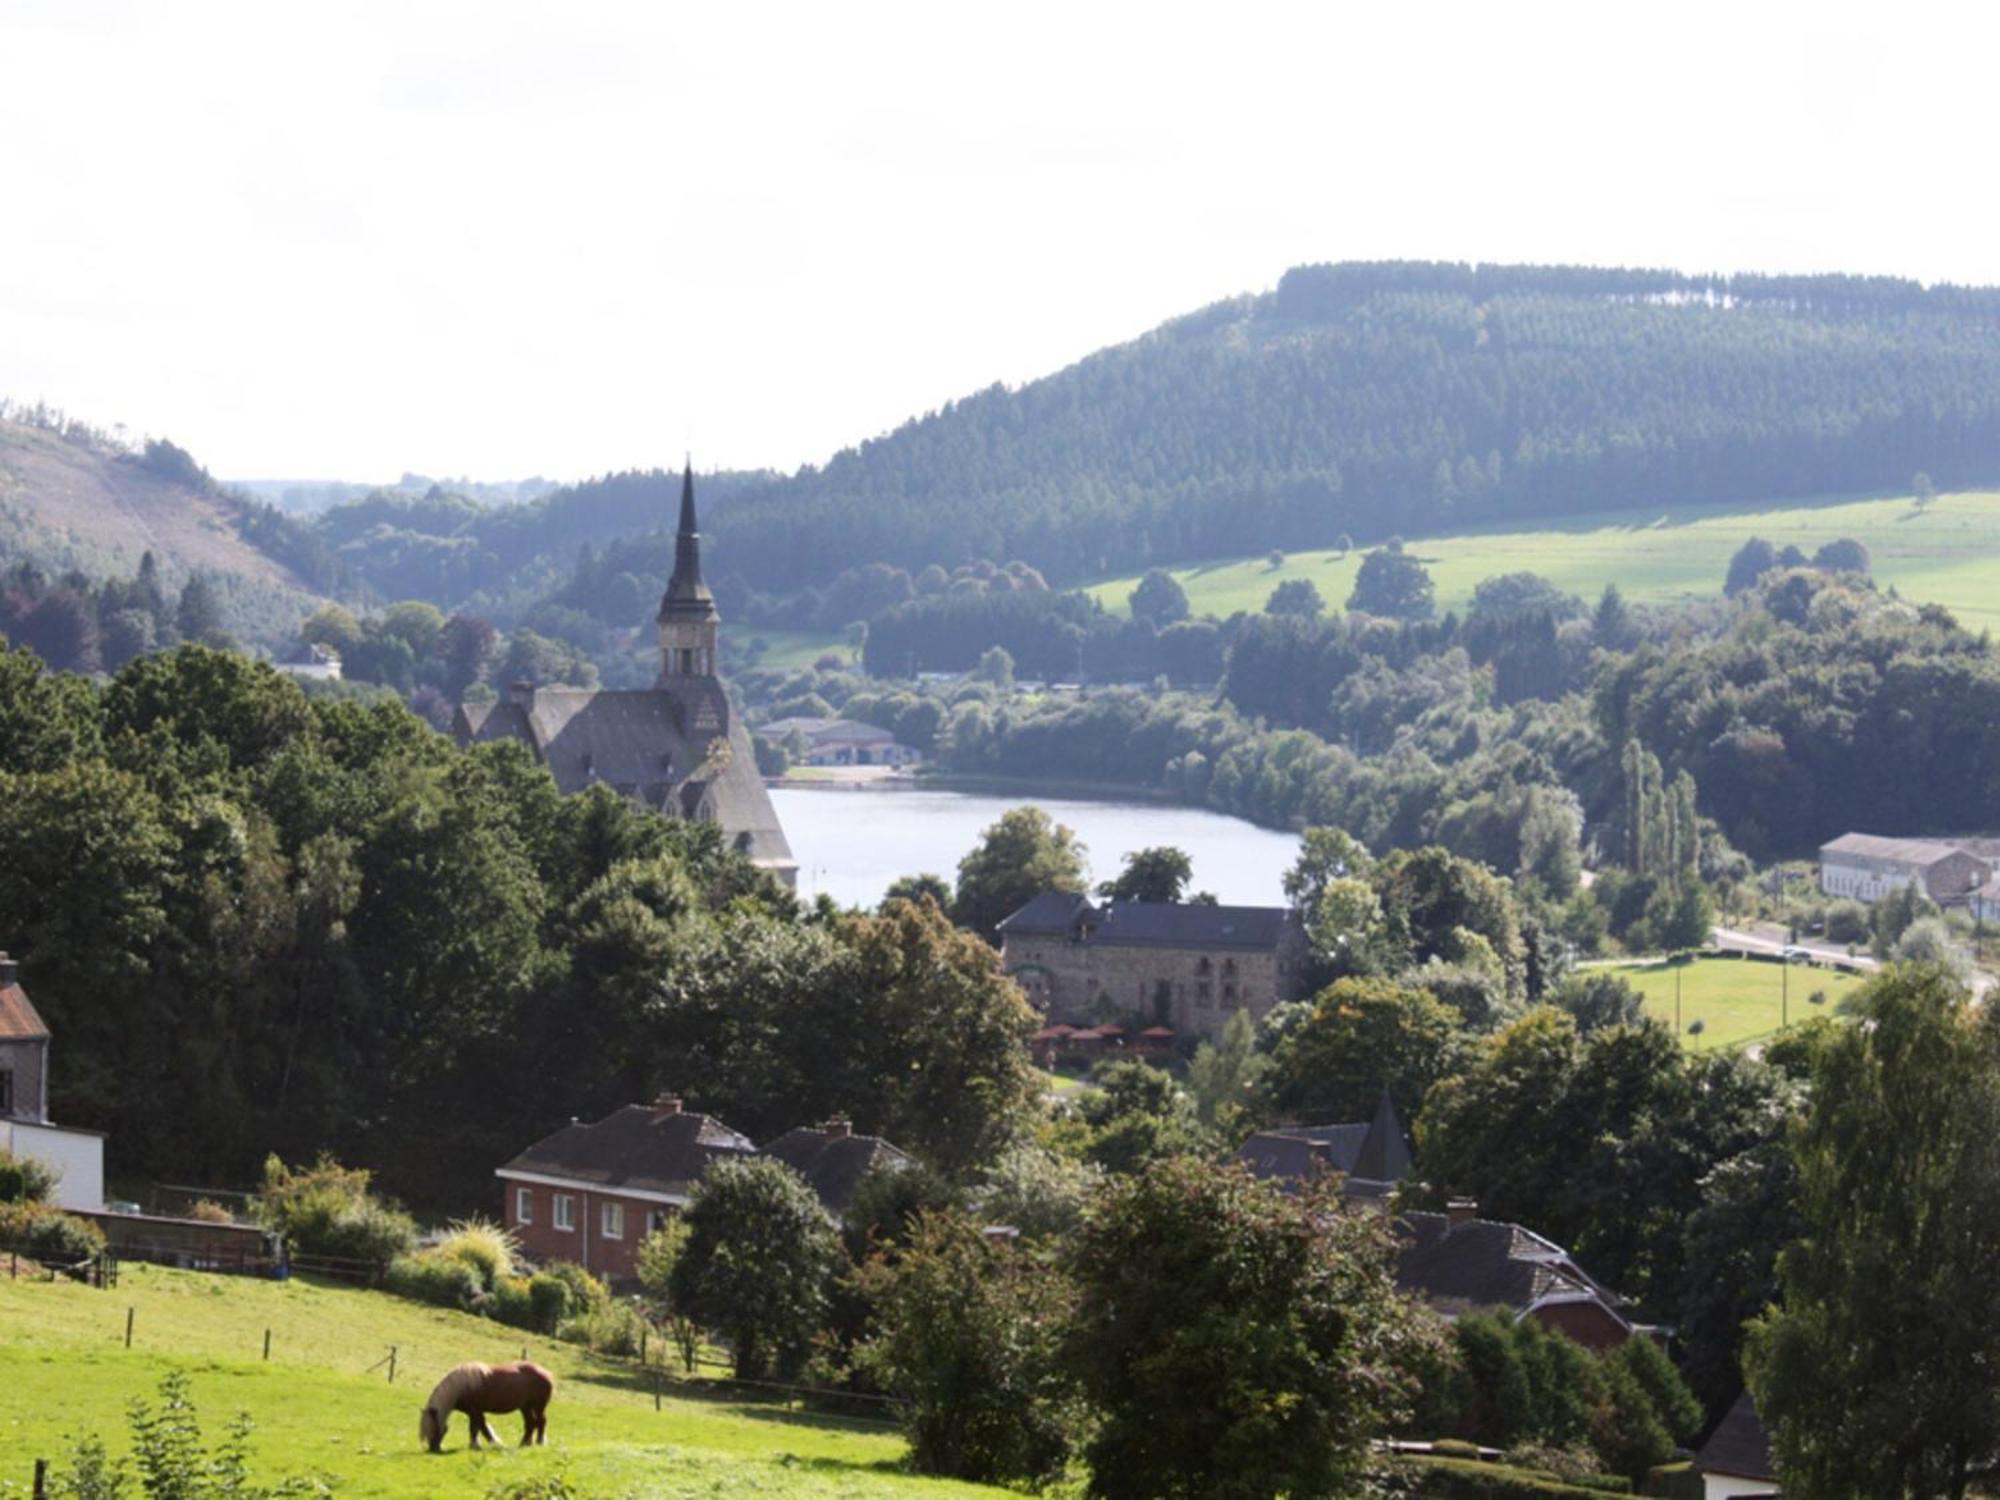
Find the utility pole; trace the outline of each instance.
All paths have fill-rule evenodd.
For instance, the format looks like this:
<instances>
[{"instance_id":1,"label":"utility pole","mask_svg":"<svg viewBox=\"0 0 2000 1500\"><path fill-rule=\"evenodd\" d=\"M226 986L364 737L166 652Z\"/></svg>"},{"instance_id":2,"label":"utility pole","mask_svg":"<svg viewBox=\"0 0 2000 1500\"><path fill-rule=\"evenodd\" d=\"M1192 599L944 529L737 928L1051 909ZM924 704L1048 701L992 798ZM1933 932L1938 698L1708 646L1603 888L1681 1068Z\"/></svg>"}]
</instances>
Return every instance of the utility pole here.
<instances>
[{"instance_id":1,"label":"utility pole","mask_svg":"<svg viewBox=\"0 0 2000 1500\"><path fill-rule=\"evenodd\" d=\"M1674 969L1676 983L1675 988L1675 1030L1677 1038L1682 1035L1681 984L1681 976L1684 965L1677 954Z\"/></svg>"}]
</instances>

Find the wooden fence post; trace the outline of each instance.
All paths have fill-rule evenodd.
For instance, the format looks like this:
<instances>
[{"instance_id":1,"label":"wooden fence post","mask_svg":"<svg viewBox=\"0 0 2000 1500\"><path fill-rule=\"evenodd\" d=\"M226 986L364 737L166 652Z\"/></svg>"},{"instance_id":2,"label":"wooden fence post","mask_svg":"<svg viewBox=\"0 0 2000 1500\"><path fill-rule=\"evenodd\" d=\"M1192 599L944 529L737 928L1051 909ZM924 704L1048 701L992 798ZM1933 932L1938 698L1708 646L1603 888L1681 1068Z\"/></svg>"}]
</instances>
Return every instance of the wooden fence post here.
<instances>
[{"instance_id":1,"label":"wooden fence post","mask_svg":"<svg viewBox=\"0 0 2000 1500\"><path fill-rule=\"evenodd\" d=\"M47 1481L48 1460L39 1458L35 1460L33 1486L33 1500L48 1500Z\"/></svg>"},{"instance_id":2,"label":"wooden fence post","mask_svg":"<svg viewBox=\"0 0 2000 1500\"><path fill-rule=\"evenodd\" d=\"M393 1384L395 1378L397 1358L397 1346L391 1345L388 1363L388 1383Z\"/></svg>"},{"instance_id":3,"label":"wooden fence post","mask_svg":"<svg viewBox=\"0 0 2000 1500\"><path fill-rule=\"evenodd\" d=\"M655 1369L652 1380L654 1402L656 1413L661 1409L661 1380L659 1372Z\"/></svg>"},{"instance_id":4,"label":"wooden fence post","mask_svg":"<svg viewBox=\"0 0 2000 1500\"><path fill-rule=\"evenodd\" d=\"M128 1306L124 1340L125 1346L128 1350L132 1346L135 1311L133 1307Z\"/></svg>"},{"instance_id":5,"label":"wooden fence post","mask_svg":"<svg viewBox=\"0 0 2000 1500\"><path fill-rule=\"evenodd\" d=\"M271 1341L271 1331L268 1327L264 1332L263 1341L263 1360L269 1361Z\"/></svg>"}]
</instances>

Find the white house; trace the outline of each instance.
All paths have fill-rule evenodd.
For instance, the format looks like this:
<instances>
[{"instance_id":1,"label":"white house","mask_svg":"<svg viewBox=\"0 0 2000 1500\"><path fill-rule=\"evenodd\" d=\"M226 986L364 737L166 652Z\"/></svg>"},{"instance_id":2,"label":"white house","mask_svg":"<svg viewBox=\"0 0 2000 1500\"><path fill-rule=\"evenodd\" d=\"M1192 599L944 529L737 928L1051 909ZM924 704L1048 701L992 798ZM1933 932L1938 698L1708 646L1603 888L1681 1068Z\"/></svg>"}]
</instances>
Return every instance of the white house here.
<instances>
[{"instance_id":1,"label":"white house","mask_svg":"<svg viewBox=\"0 0 2000 1500\"><path fill-rule=\"evenodd\" d=\"M1747 1500L1751 1497L1777 1497L1779 1491L1767 1433L1757 1414L1751 1395L1746 1389L1701 1446L1690 1467L1701 1480L1703 1500Z\"/></svg>"},{"instance_id":2,"label":"white house","mask_svg":"<svg viewBox=\"0 0 2000 1500\"><path fill-rule=\"evenodd\" d=\"M843 766L866 765L903 766L917 763L922 757L918 751L897 741L891 732L869 724L837 718L799 716L776 720L759 727L755 733L770 743L783 746L797 736L805 745L804 763L815 766Z\"/></svg>"},{"instance_id":3,"label":"white house","mask_svg":"<svg viewBox=\"0 0 2000 1500\"><path fill-rule=\"evenodd\" d=\"M98 1132L59 1127L47 1118L49 1031L19 983L18 964L4 952L0 952L0 1149L45 1163L58 1174L54 1200L63 1208L97 1210L103 1208L103 1135Z\"/></svg>"},{"instance_id":4,"label":"white house","mask_svg":"<svg viewBox=\"0 0 2000 1500\"><path fill-rule=\"evenodd\" d=\"M1820 888L1825 894L1872 902L1914 883L1934 902L1962 901L1991 880L1996 873L1993 863L1952 842L1848 833L1820 847Z\"/></svg>"}]
</instances>

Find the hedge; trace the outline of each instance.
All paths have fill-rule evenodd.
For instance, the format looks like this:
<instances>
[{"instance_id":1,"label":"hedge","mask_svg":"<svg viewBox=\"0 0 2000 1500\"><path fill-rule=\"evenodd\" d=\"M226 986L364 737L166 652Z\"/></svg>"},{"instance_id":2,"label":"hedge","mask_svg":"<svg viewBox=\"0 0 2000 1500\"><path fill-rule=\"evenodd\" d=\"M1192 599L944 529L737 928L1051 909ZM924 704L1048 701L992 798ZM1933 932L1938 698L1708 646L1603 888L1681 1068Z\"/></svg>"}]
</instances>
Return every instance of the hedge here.
<instances>
[{"instance_id":1,"label":"hedge","mask_svg":"<svg viewBox=\"0 0 2000 1500\"><path fill-rule=\"evenodd\" d=\"M1630 1493L1630 1481L1611 1475L1591 1480L1588 1484L1568 1483L1544 1472L1456 1458L1406 1454L1398 1458L1396 1467L1413 1481L1411 1494L1427 1500L1503 1500L1507 1497L1600 1497L1607 1493Z\"/></svg>"}]
</instances>

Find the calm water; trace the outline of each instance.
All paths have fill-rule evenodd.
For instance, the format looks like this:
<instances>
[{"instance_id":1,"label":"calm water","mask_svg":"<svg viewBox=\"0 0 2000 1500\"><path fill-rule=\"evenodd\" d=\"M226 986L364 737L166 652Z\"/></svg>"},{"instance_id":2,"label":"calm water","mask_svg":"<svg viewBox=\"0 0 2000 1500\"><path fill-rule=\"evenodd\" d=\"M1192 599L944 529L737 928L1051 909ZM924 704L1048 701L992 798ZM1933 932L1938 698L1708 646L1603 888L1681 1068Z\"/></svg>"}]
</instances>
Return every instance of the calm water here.
<instances>
[{"instance_id":1,"label":"calm water","mask_svg":"<svg viewBox=\"0 0 2000 1500\"><path fill-rule=\"evenodd\" d=\"M800 868L799 891L808 898L823 891L842 904L873 907L896 878L929 871L954 882L958 863L985 830L1010 808L1033 804L1076 831L1085 846L1092 883L1115 876L1126 854L1141 848L1170 844L1187 852L1193 864L1193 889L1211 891L1225 904L1282 905L1281 877L1297 855L1297 836L1268 830L1234 818L1195 808L1027 796L996 796L925 788L871 791L796 786L773 788L770 794Z\"/></svg>"}]
</instances>

